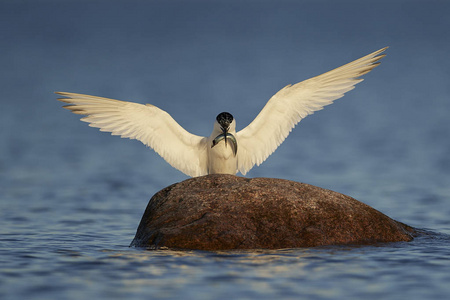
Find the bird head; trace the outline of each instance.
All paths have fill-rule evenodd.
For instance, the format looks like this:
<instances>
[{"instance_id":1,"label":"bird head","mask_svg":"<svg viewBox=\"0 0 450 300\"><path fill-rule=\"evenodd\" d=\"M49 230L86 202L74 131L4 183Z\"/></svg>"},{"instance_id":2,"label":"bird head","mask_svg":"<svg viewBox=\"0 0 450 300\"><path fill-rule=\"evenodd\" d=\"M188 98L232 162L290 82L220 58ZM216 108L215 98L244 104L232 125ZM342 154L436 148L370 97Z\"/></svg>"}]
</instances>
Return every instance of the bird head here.
<instances>
[{"instance_id":1,"label":"bird head","mask_svg":"<svg viewBox=\"0 0 450 300\"><path fill-rule=\"evenodd\" d=\"M229 132L235 132L235 121L233 117L230 113L226 112L222 112L216 117L216 121L214 127L214 131L218 134L215 138L212 143L211 148L218 144L220 141L224 140L226 147L228 144L228 140L230 138L232 145L233 152L235 156L237 152L237 143L235 137Z\"/></svg>"},{"instance_id":2,"label":"bird head","mask_svg":"<svg viewBox=\"0 0 450 300\"><path fill-rule=\"evenodd\" d=\"M216 121L220 127L221 131L225 134L230 131L235 131L235 122L233 117L230 113L226 112L222 112L216 117Z\"/></svg>"}]
</instances>

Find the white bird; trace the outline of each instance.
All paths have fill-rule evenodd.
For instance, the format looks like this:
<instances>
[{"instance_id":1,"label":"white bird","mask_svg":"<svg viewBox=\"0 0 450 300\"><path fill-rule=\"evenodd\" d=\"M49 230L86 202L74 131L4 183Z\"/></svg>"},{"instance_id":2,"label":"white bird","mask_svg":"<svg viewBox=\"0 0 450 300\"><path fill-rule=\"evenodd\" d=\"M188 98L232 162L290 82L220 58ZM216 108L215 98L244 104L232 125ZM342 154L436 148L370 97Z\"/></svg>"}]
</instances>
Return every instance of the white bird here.
<instances>
[{"instance_id":1,"label":"white bird","mask_svg":"<svg viewBox=\"0 0 450 300\"><path fill-rule=\"evenodd\" d=\"M193 177L211 174L235 174L239 172L245 175L255 164L259 166L285 139L298 122L307 116L321 109L354 88L357 83L363 81L360 77L369 72L379 64L379 60L386 55L379 55L385 51L386 47L333 70L293 85L288 85L276 93L267 103L255 119L245 128L236 133L236 123L231 113L223 112L217 116L212 133L209 137L198 136L190 133L183 128L166 112L150 104L141 104L73 93L55 92L67 98L57 99L70 105L63 106L76 114L87 115L80 120L90 123L89 126L126 138L136 139L152 148L172 166L189 176Z\"/></svg>"}]
</instances>

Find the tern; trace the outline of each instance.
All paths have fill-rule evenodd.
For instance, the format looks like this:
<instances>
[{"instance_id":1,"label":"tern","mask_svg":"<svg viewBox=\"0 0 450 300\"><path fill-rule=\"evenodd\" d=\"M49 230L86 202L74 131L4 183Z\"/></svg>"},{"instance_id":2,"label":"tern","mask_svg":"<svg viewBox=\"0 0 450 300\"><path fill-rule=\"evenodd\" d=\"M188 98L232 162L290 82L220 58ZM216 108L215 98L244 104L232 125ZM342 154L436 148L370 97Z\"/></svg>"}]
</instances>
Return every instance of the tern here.
<instances>
[{"instance_id":1,"label":"tern","mask_svg":"<svg viewBox=\"0 0 450 300\"><path fill-rule=\"evenodd\" d=\"M338 99L354 88L357 83L364 81L360 77L369 72L379 64L379 60L385 56L386 47L354 61L315 77L303 81L293 85L289 84L273 95L254 120L246 127L236 133L236 121L230 113L222 112L216 118L211 135L206 137L191 134L182 127L166 112L151 104L141 104L75 93L59 92L55 93L65 97L57 99L68 104L63 107L77 114L85 115L81 120L90 123L89 126L98 128L102 131L125 138L136 139L153 149L172 166L189 176L194 177L210 174L245 174L256 165L263 163L285 139L300 120Z\"/></svg>"}]
</instances>

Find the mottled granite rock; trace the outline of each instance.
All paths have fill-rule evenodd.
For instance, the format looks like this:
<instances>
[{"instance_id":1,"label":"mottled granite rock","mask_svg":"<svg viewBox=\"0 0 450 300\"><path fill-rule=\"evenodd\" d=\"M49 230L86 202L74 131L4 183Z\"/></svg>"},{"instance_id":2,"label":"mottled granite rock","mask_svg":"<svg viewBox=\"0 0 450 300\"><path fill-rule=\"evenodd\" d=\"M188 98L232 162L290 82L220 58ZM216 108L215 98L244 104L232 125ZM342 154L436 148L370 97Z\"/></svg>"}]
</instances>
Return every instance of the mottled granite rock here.
<instances>
[{"instance_id":1,"label":"mottled granite rock","mask_svg":"<svg viewBox=\"0 0 450 300\"><path fill-rule=\"evenodd\" d=\"M268 178L254 178L250 179L231 175L208 175L202 177L192 178L170 186L155 194L149 202L131 246L156 248L216 250L239 249L273 249L345 244L372 244L382 242L411 241L413 237L414 229L390 218L378 211L348 196L307 184L285 180Z\"/></svg>"}]
</instances>

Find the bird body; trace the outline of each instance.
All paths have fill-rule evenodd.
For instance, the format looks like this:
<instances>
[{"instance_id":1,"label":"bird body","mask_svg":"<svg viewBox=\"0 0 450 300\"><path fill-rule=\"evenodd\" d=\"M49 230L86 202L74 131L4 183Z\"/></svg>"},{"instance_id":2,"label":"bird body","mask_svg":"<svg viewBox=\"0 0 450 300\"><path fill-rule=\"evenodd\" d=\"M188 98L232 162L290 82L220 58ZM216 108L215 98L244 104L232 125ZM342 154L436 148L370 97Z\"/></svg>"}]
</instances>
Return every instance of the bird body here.
<instances>
[{"instance_id":1,"label":"bird body","mask_svg":"<svg viewBox=\"0 0 450 300\"><path fill-rule=\"evenodd\" d=\"M361 76L369 72L379 64L379 60L386 55L379 55L385 51L386 47L333 70L293 85L288 85L272 96L256 118L246 127L236 133L236 121L230 113L224 112L217 116L210 137L202 137L189 133L182 127L166 112L150 104L141 104L81 94L56 92L66 98L57 99L70 105L63 106L76 114L86 115L81 120L90 123L89 126L126 138L136 139L153 149L171 165L187 175L193 177L209 174L235 174L239 172L244 175L255 165L260 165L284 140L299 121L308 115L323 108L353 89L356 84L362 81Z\"/></svg>"},{"instance_id":2,"label":"bird body","mask_svg":"<svg viewBox=\"0 0 450 300\"><path fill-rule=\"evenodd\" d=\"M236 135L236 123L232 115L226 112L223 112L217 116L216 120L213 127L213 131L207 141L208 163L208 167L207 174L236 174L238 167L238 156L237 158L238 143L235 137Z\"/></svg>"}]
</instances>

